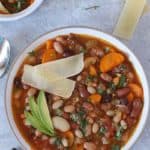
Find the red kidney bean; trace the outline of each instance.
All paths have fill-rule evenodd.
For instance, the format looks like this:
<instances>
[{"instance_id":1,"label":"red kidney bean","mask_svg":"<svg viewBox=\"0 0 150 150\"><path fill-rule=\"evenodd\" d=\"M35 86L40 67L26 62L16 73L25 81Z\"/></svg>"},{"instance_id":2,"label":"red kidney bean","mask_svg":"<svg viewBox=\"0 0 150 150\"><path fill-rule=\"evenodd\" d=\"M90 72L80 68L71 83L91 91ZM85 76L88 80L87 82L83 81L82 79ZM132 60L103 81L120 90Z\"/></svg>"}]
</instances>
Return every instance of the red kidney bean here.
<instances>
[{"instance_id":1,"label":"red kidney bean","mask_svg":"<svg viewBox=\"0 0 150 150\"><path fill-rule=\"evenodd\" d=\"M94 109L92 105L93 104L91 104L88 102L84 102L83 104L83 108L84 108L89 111L92 111Z\"/></svg>"},{"instance_id":2,"label":"red kidney bean","mask_svg":"<svg viewBox=\"0 0 150 150\"><path fill-rule=\"evenodd\" d=\"M130 91L130 89L128 88L120 88L122 89L118 89L116 92L117 96L120 97L126 96Z\"/></svg>"},{"instance_id":3,"label":"red kidney bean","mask_svg":"<svg viewBox=\"0 0 150 150\"><path fill-rule=\"evenodd\" d=\"M85 86L84 85L80 85L79 88L79 92L81 97L84 98L88 98L89 96L89 94Z\"/></svg>"},{"instance_id":4,"label":"red kidney bean","mask_svg":"<svg viewBox=\"0 0 150 150\"><path fill-rule=\"evenodd\" d=\"M129 117L128 117L126 121L128 125L128 128L132 127L136 122L136 119Z\"/></svg>"},{"instance_id":5,"label":"red kidney bean","mask_svg":"<svg viewBox=\"0 0 150 150\"><path fill-rule=\"evenodd\" d=\"M103 81L107 82L111 82L112 81L112 77L107 73L101 73L100 76Z\"/></svg>"},{"instance_id":6,"label":"red kidney bean","mask_svg":"<svg viewBox=\"0 0 150 150\"><path fill-rule=\"evenodd\" d=\"M121 105L127 105L128 104L128 100L126 98L122 98L120 99L119 100Z\"/></svg>"},{"instance_id":7,"label":"red kidney bean","mask_svg":"<svg viewBox=\"0 0 150 150\"><path fill-rule=\"evenodd\" d=\"M107 111L111 109L111 104L109 103L104 103L106 104L101 104L101 106L100 106L102 110L106 112Z\"/></svg>"},{"instance_id":8,"label":"red kidney bean","mask_svg":"<svg viewBox=\"0 0 150 150\"><path fill-rule=\"evenodd\" d=\"M63 57L68 57L73 55L73 52L69 50L65 50L63 54Z\"/></svg>"},{"instance_id":9,"label":"red kidney bean","mask_svg":"<svg viewBox=\"0 0 150 150\"><path fill-rule=\"evenodd\" d=\"M132 110L130 116L133 118L137 118L139 116L142 109L142 101L139 99L137 99L133 101Z\"/></svg>"},{"instance_id":10,"label":"red kidney bean","mask_svg":"<svg viewBox=\"0 0 150 150\"><path fill-rule=\"evenodd\" d=\"M18 77L17 76L14 80L14 83L17 88L22 88L22 86L21 79Z\"/></svg>"},{"instance_id":11,"label":"red kidney bean","mask_svg":"<svg viewBox=\"0 0 150 150\"><path fill-rule=\"evenodd\" d=\"M112 95L110 94L104 94L102 97L102 101L103 103L107 103L111 102L112 98Z\"/></svg>"}]
</instances>

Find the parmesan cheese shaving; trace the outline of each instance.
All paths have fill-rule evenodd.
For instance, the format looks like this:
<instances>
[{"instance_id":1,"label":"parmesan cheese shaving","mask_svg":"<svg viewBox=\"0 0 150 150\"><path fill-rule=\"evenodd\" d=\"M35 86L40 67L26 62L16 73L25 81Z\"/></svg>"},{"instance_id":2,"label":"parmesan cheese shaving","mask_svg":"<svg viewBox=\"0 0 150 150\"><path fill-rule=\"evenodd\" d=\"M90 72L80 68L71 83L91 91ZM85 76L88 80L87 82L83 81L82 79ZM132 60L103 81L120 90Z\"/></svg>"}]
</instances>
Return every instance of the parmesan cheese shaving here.
<instances>
[{"instance_id":1,"label":"parmesan cheese shaving","mask_svg":"<svg viewBox=\"0 0 150 150\"><path fill-rule=\"evenodd\" d=\"M140 18L142 14L146 4L146 0L126 0L125 5L121 14L118 22L115 29L113 34L119 37L127 39L130 39L133 33Z\"/></svg>"},{"instance_id":2,"label":"parmesan cheese shaving","mask_svg":"<svg viewBox=\"0 0 150 150\"><path fill-rule=\"evenodd\" d=\"M71 96L75 86L75 81L69 80L71 79L65 79L67 78L75 75L79 73L83 70L84 66L83 55L82 53L80 54L66 58L61 59L54 61L42 64L35 66L26 65L24 66L24 70L22 78L22 82L26 84L41 90L43 90L49 93L51 93L62 97L67 98Z\"/></svg>"},{"instance_id":3,"label":"parmesan cheese shaving","mask_svg":"<svg viewBox=\"0 0 150 150\"><path fill-rule=\"evenodd\" d=\"M47 76L43 74L43 76L40 75L36 73L35 69L33 69L35 68L29 65L25 65L24 68L24 72L22 78L22 82L26 84L31 86L40 90L43 90L49 93L51 93L65 98L69 98L71 95L74 89L75 85L75 81L69 80L70 79L65 79L54 81L53 82L47 78Z\"/></svg>"},{"instance_id":4,"label":"parmesan cheese shaving","mask_svg":"<svg viewBox=\"0 0 150 150\"><path fill-rule=\"evenodd\" d=\"M46 74L50 75L49 76L49 80L51 78L54 82L54 80L58 80L63 78L67 78L75 75L81 72L83 69L84 68L83 53L80 53L80 54L73 56L57 60L35 66L36 71L39 72Z\"/></svg>"}]
</instances>

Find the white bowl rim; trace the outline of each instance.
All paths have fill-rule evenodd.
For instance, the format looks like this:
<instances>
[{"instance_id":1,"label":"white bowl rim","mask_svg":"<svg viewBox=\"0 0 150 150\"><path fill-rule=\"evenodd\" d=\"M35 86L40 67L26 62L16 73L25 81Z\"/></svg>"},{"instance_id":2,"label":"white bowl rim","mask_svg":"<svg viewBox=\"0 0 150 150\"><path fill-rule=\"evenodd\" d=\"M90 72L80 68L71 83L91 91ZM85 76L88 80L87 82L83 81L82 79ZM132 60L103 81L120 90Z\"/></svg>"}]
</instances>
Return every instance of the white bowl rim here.
<instances>
[{"instance_id":1,"label":"white bowl rim","mask_svg":"<svg viewBox=\"0 0 150 150\"><path fill-rule=\"evenodd\" d=\"M22 18L25 17L33 12L42 4L43 0L34 0L34 1L30 6L23 10L17 13L9 14L0 14L0 21L4 22L7 21L14 21Z\"/></svg>"},{"instance_id":2,"label":"white bowl rim","mask_svg":"<svg viewBox=\"0 0 150 150\"><path fill-rule=\"evenodd\" d=\"M36 48L48 39L55 37L58 35L62 35L72 33L76 33L89 35L95 37L97 37L106 41L107 41L117 47L122 51L127 54L129 59L133 65L139 77L144 90L144 104L140 120L135 130L133 135L131 136L129 140L122 148L122 150L129 150L135 143L139 138L143 131L146 124L147 118L148 120L149 106L149 90L148 81L145 73L142 66L139 61L137 57L135 56L131 50L120 41L114 37L95 28L88 27L82 26L69 26L67 27L63 27L52 30L41 36L36 40L34 41L17 56L10 68L12 69L9 72L8 79L6 84L5 95L5 107L7 118L9 122L9 124L14 134L22 146L26 149L30 149L29 145L22 136L20 132L15 123L13 116L11 104L11 100L12 86L13 78L15 75L18 69L15 67L18 66L18 67L21 65L22 59L26 57L28 52L32 51L35 47Z\"/></svg>"}]
</instances>

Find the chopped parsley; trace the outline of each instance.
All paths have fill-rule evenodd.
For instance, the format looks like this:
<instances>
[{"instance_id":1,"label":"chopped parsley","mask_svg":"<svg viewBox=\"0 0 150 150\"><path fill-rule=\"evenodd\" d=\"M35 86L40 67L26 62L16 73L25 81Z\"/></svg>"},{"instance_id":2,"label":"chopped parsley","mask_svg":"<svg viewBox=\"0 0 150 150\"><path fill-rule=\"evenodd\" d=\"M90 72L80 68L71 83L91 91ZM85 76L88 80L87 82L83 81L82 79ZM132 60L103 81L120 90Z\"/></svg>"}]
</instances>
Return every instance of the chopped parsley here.
<instances>
[{"instance_id":1,"label":"chopped parsley","mask_svg":"<svg viewBox=\"0 0 150 150\"><path fill-rule=\"evenodd\" d=\"M115 136L117 140L120 140L122 136L123 130L122 126L119 126L118 130L117 131Z\"/></svg>"},{"instance_id":2,"label":"chopped parsley","mask_svg":"<svg viewBox=\"0 0 150 150\"><path fill-rule=\"evenodd\" d=\"M102 127L99 129L100 136L102 134L103 136L106 132L107 130L104 126L100 126Z\"/></svg>"},{"instance_id":3,"label":"chopped parsley","mask_svg":"<svg viewBox=\"0 0 150 150\"><path fill-rule=\"evenodd\" d=\"M120 146L118 145L113 145L111 150L120 150Z\"/></svg>"},{"instance_id":4,"label":"chopped parsley","mask_svg":"<svg viewBox=\"0 0 150 150\"><path fill-rule=\"evenodd\" d=\"M126 85L126 81L127 79L125 75L121 75L118 86L118 88L121 88L125 86Z\"/></svg>"}]
</instances>

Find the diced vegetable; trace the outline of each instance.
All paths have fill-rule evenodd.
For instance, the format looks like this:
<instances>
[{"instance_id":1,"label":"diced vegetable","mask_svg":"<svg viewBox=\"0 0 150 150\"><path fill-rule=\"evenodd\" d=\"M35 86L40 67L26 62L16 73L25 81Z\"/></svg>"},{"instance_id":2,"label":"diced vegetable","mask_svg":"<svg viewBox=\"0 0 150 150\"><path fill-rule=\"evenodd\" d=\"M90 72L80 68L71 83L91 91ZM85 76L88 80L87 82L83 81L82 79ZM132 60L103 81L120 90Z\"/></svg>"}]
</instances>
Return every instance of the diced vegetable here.
<instances>
[{"instance_id":1,"label":"diced vegetable","mask_svg":"<svg viewBox=\"0 0 150 150\"><path fill-rule=\"evenodd\" d=\"M134 97L133 93L131 91L127 96L128 101L131 101L129 102L133 101Z\"/></svg>"},{"instance_id":2,"label":"diced vegetable","mask_svg":"<svg viewBox=\"0 0 150 150\"><path fill-rule=\"evenodd\" d=\"M143 97L143 93L142 88L138 85L134 83L130 83L129 86L129 87L136 97L141 98Z\"/></svg>"},{"instance_id":3,"label":"diced vegetable","mask_svg":"<svg viewBox=\"0 0 150 150\"><path fill-rule=\"evenodd\" d=\"M105 72L111 71L113 68L121 64L125 59L123 55L119 53L115 52L110 52L112 53L109 53L103 57L100 61L100 71Z\"/></svg>"},{"instance_id":4,"label":"diced vegetable","mask_svg":"<svg viewBox=\"0 0 150 150\"><path fill-rule=\"evenodd\" d=\"M97 74L96 68L92 65L90 65L89 70L89 74L92 76L96 76Z\"/></svg>"},{"instance_id":5,"label":"diced vegetable","mask_svg":"<svg viewBox=\"0 0 150 150\"><path fill-rule=\"evenodd\" d=\"M74 135L72 131L68 131L64 133L64 137L67 138L68 142L69 142L69 146L72 146L74 141Z\"/></svg>"},{"instance_id":6,"label":"diced vegetable","mask_svg":"<svg viewBox=\"0 0 150 150\"><path fill-rule=\"evenodd\" d=\"M100 96L102 95L96 94L92 94L89 98L91 102L91 103L96 104L100 102L102 97Z\"/></svg>"},{"instance_id":7,"label":"diced vegetable","mask_svg":"<svg viewBox=\"0 0 150 150\"><path fill-rule=\"evenodd\" d=\"M42 59L42 63L45 63L56 59L57 57L56 51L53 49L46 49L43 54Z\"/></svg>"}]
</instances>

